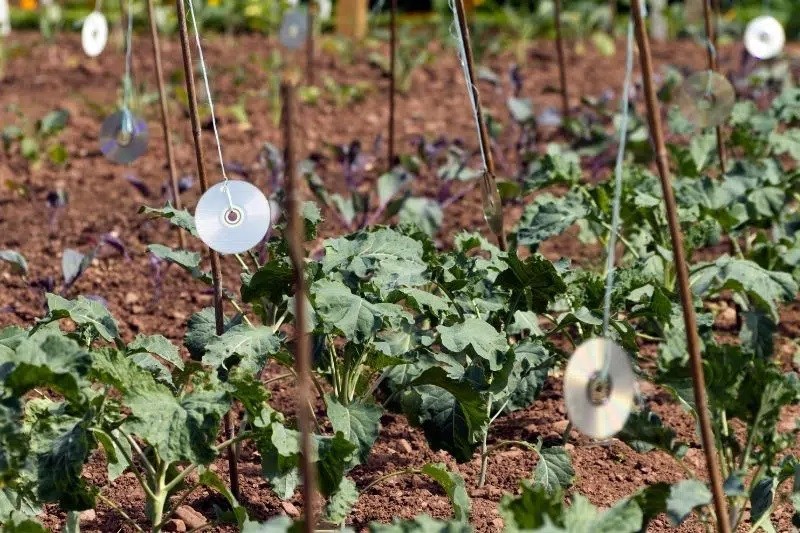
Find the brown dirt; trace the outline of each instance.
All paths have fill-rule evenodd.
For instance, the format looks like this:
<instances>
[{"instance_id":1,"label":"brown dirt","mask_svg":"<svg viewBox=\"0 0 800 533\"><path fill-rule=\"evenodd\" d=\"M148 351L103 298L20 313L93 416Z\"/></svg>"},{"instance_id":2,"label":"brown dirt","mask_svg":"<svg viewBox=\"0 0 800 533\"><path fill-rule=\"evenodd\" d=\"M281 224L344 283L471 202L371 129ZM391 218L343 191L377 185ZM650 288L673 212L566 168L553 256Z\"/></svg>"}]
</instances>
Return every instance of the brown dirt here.
<instances>
[{"instance_id":1,"label":"brown dirt","mask_svg":"<svg viewBox=\"0 0 800 533\"><path fill-rule=\"evenodd\" d=\"M104 232L116 231L129 248L129 260L111 253L99 258L73 290L74 294L97 294L107 300L127 339L138 332L159 333L179 342L188 315L210 304L211 297L176 268L166 272L160 298L155 301L145 245L151 242L176 242L164 225L144 221L136 212L141 204L159 205L160 198L144 198L122 179L133 173L157 192L166 178L163 143L156 104L144 109L152 133L148 153L131 167L111 166L96 149L100 121L114 106L122 70L122 56L113 45L96 61L83 58L77 36L60 36L54 46L41 45L36 34L14 34L12 43L21 45L0 83L0 125L15 120L5 107L14 103L32 120L60 105L71 112L71 122L62 136L71 159L64 170L45 165L32 169L18 153L0 156L0 181L12 180L28 188L28 197L20 197L5 187L0 192L0 247L20 250L30 262L31 278L60 277L60 253L65 247L87 250ZM221 116L220 130L227 158L251 167L263 142L280 145L280 133L273 123L264 92L268 74L262 65L275 43L256 36L209 37L206 50ZM447 454L431 452L420 432L410 427L404 417L386 414L382 431L368 463L352 472L359 487L392 470L433 460L446 462L467 477L473 505L472 522L479 532L500 531L497 502L530 475L537 459L530 451L511 449L491 457L487 486L477 490L478 459L458 466ZM452 51L439 52L433 65L416 71L411 92L398 98L398 152L408 151L412 135L460 137L475 148L473 125L463 81ZM386 80L367 65L362 53L351 66L326 53L317 57L318 80L327 74L342 82L363 79L374 87L363 102L339 110L328 103L300 110L299 150L301 157L327 143L345 143L358 137L367 147L386 126ZM607 506L646 483L680 480L682 473L670 456L657 452L641 455L615 440L600 446L574 432L569 447L578 477L573 491L586 495L596 505ZM423 512L442 517L450 515L449 505L439 489L423 478L404 476L377 486L361 497L350 519L358 529L373 520L386 521ZM556 441L565 419L559 379L553 377L533 406L498 420L492 438ZM590 50L583 55L569 54L571 104L579 105L577 95L598 95L608 88L617 91L622 79L622 54L607 59ZM558 105L558 96L551 91L558 78L551 43L536 43L531 59L523 68L525 79L524 95L533 99L537 109ZM43 296L4 270L0 282L0 307L12 306L11 312L0 312L0 325L29 324L43 312ZM255 517L263 519L286 512L261 477L258 457L245 448L239 467L243 475L242 500ZM485 231L477 189L447 211L441 238L445 242L461 228ZM691 420L653 388L650 404L693 445L688 455L696 471L702 471L702 457ZM654 46L657 64L700 68L704 63L704 49L694 43L680 42ZM103 490L135 519L144 523L143 496L129 473ZM171 108L176 138L177 161L181 173L195 174L189 122L176 103ZM480 84L486 109L507 122L505 76L511 60L505 56L487 62L504 80L504 90ZM599 249L583 247L575 238L561 238L548 243L541 250L550 258L571 257L580 263L596 259ZM135 41L134 78L151 92L155 90L149 42L140 36ZM53 228L49 227L45 198L57 180L63 180L71 201ZM81 525L84 531L130 530L111 509L101 504L94 519ZM800 303L786 308L780 334L794 339L800 330ZM181 61L176 38L162 43L167 76L180 71ZM219 496L200 490L186 502L210 518ZM251 129L241 128L225 110L245 94ZM273 387L276 408L291 409L293 391L282 383ZM100 456L92 458L85 475L99 485L105 482L104 463ZM738 50L726 48L719 53L723 68L734 68ZM48 526L59 527L64 513L50 506L44 519ZM205 133L204 142L209 168L216 169L211 134ZM779 531L790 530L790 513L783 508L778 515ZM330 216L321 229L324 237L342 231ZM229 286L234 285L236 265L223 263ZM652 523L650 531L670 530L665 518ZM418 188L432 190L436 183L424 175ZM513 125L505 130L503 146L512 146ZM698 531L699 524L689 520L680 531ZM183 199L192 206L198 195L197 187ZM221 459L213 466L226 476L227 463ZM793 344L788 341L783 351L790 360ZM501 156L514 164L510 149ZM519 208L513 208L510 223L519 215Z\"/></svg>"}]
</instances>

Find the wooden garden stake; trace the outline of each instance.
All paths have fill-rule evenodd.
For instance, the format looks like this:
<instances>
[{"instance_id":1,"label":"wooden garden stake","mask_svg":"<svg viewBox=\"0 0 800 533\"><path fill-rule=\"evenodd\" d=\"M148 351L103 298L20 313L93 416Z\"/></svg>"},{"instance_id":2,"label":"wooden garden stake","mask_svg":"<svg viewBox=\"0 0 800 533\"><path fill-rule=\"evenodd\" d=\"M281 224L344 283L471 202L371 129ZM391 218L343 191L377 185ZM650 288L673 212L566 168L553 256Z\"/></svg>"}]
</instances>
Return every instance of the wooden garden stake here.
<instances>
[{"instance_id":1,"label":"wooden garden stake","mask_svg":"<svg viewBox=\"0 0 800 533\"><path fill-rule=\"evenodd\" d=\"M666 148L653 80L653 70L648 36L643 22L641 0L632 0L632 7L637 43L639 48L644 90L650 131L656 154L656 162L664 198L677 278L678 291L681 299L693 385L694 395L706 464L711 484L718 529L722 533L727 533L731 531L720 469L716 452L715 439L710 420L697 324L683 243L683 238L678 219L676 203L670 177Z\"/></svg>"},{"instance_id":2,"label":"wooden garden stake","mask_svg":"<svg viewBox=\"0 0 800 533\"><path fill-rule=\"evenodd\" d=\"M308 86L314 86L314 25L313 0L309 0L307 8L307 23L306 46L306 82Z\"/></svg>"},{"instance_id":3,"label":"wooden garden stake","mask_svg":"<svg viewBox=\"0 0 800 533\"><path fill-rule=\"evenodd\" d=\"M710 0L703 0L703 7L705 30L707 41L707 58L709 71L714 72L717 70L716 43L717 45L716 32L712 20L712 8ZM718 158L720 162L720 169L723 175L726 171L726 153L723 133L721 125L715 127L716 133Z\"/></svg>"},{"instance_id":4,"label":"wooden garden stake","mask_svg":"<svg viewBox=\"0 0 800 533\"><path fill-rule=\"evenodd\" d=\"M561 0L554 0L554 16L557 58L559 71L561 91L562 109L562 118L566 120L569 116L569 110L568 89L564 47L562 35L561 18Z\"/></svg>"},{"instance_id":5,"label":"wooden garden stake","mask_svg":"<svg viewBox=\"0 0 800 533\"><path fill-rule=\"evenodd\" d=\"M304 529L305 533L314 533L316 521L316 508L315 471L312 459L312 422L313 414L311 410L311 360L310 339L307 330L307 312L305 304L306 284L304 275L305 255L303 244L304 224L301 215L301 201L295 166L295 159L292 132L292 112L294 96L294 88L290 82L285 81L281 84L282 108L282 125L284 141L284 156L286 203L287 207L289 251L294 270L295 286L295 366L298 382L297 418L301 433L301 468L303 499L305 514Z\"/></svg>"},{"instance_id":6,"label":"wooden garden stake","mask_svg":"<svg viewBox=\"0 0 800 533\"><path fill-rule=\"evenodd\" d=\"M176 0L178 24L180 36L184 71L195 151L195 155L198 169L198 176L202 194L208 190L208 183L202 145L201 128L197 102L197 98L185 10L184 0ZM221 336L224 332L223 293L221 282L221 271L219 255L211 248L210 255L214 300L216 334ZM231 486L231 490L235 497L239 498L239 484L238 467L235 446L229 446L227 450ZM229 410L224 418L226 439L234 438L233 414Z\"/></svg>"},{"instance_id":7,"label":"wooden garden stake","mask_svg":"<svg viewBox=\"0 0 800 533\"><path fill-rule=\"evenodd\" d=\"M339 35L353 39L360 40L365 37L367 32L368 10L368 4L367 0L338 0L336 3L336 30Z\"/></svg>"},{"instance_id":8,"label":"wooden garden stake","mask_svg":"<svg viewBox=\"0 0 800 533\"><path fill-rule=\"evenodd\" d=\"M395 144L395 115L396 81L396 20L397 0L391 0L390 9L390 45L389 102L388 146L388 161L387 166L390 171L394 164Z\"/></svg>"},{"instance_id":9,"label":"wooden garden stake","mask_svg":"<svg viewBox=\"0 0 800 533\"><path fill-rule=\"evenodd\" d=\"M170 177L170 187L173 197L174 207L179 210L183 208L179 191L177 172L172 144L172 135L168 107L168 98L165 90L161 52L153 0L147 0L148 14L150 25L154 60L161 112L162 126L165 138L165 146ZM178 228L179 243L181 248L186 248L186 242L183 230Z\"/></svg>"},{"instance_id":10,"label":"wooden garden stake","mask_svg":"<svg viewBox=\"0 0 800 533\"><path fill-rule=\"evenodd\" d=\"M508 246L503 221L503 212L497 188L494 160L492 155L490 139L486 125L478 92L474 82L474 62L471 48L469 32L463 0L454 0L458 28L461 41L460 46L462 50L467 89L473 106L485 172L481 183L485 215L490 228L495 234L498 240L498 245L501 250L506 251Z\"/></svg>"}]
</instances>

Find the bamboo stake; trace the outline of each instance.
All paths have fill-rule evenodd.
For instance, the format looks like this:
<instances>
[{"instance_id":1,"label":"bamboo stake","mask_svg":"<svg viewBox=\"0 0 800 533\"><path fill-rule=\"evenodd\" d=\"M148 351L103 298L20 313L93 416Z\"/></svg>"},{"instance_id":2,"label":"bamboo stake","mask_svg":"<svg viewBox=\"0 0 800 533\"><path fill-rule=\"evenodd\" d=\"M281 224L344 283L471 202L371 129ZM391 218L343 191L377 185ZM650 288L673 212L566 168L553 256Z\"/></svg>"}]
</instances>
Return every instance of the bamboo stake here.
<instances>
[{"instance_id":1,"label":"bamboo stake","mask_svg":"<svg viewBox=\"0 0 800 533\"><path fill-rule=\"evenodd\" d=\"M491 150L491 144L483 113L478 91L474 83L470 84L470 80L475 80L474 69L474 61L471 48L469 30L466 19L466 14L463 0L454 0L459 30L461 36L465 67L468 75L467 88L474 104L479 138L485 169L482 185L484 208L488 224L498 239L498 246L503 251L507 250L508 245L503 222L503 212L497 188L494 159Z\"/></svg>"},{"instance_id":2,"label":"bamboo stake","mask_svg":"<svg viewBox=\"0 0 800 533\"><path fill-rule=\"evenodd\" d=\"M653 80L653 69L649 41L642 15L641 0L632 0L632 8L640 59L650 132L656 153L656 162L664 198L676 269L678 290L681 299L693 384L694 396L707 468L711 484L718 529L722 533L730 533L730 527L725 496L716 451L715 440L708 410L706 389L700 349L700 344L687 264L683 244L683 238L678 219L676 202L670 179L666 148Z\"/></svg>"},{"instance_id":3,"label":"bamboo stake","mask_svg":"<svg viewBox=\"0 0 800 533\"><path fill-rule=\"evenodd\" d=\"M716 33L712 20L712 8L710 0L703 0L703 7L705 31L708 42L706 47L707 49L707 62L709 71L716 72L718 67L716 53L717 40ZM724 137L721 124L715 128L716 133L718 157L720 162L720 169L723 175L726 171L726 152L724 142Z\"/></svg>"},{"instance_id":4,"label":"bamboo stake","mask_svg":"<svg viewBox=\"0 0 800 533\"><path fill-rule=\"evenodd\" d=\"M559 73L561 90L562 110L562 120L569 118L569 113L568 86L565 59L565 53L562 35L561 16L561 0L554 0L554 16L556 39L556 48Z\"/></svg>"},{"instance_id":5,"label":"bamboo stake","mask_svg":"<svg viewBox=\"0 0 800 533\"><path fill-rule=\"evenodd\" d=\"M182 209L182 202L180 198L177 173L172 143L172 136L168 106L168 99L165 88L160 46L153 0L147 0L148 14L150 25L154 62L158 87L162 126L165 138L165 146L170 179L169 183L173 198L174 206L178 210ZM185 235L182 229L178 228L179 245L182 249L186 247Z\"/></svg>"},{"instance_id":6,"label":"bamboo stake","mask_svg":"<svg viewBox=\"0 0 800 533\"><path fill-rule=\"evenodd\" d=\"M311 401L312 397L310 340L307 331L307 320L305 303L306 285L304 274L305 254L303 243L303 222L301 216L301 198L296 174L292 127L293 113L294 89L291 83L285 81L280 85L283 105L282 114L282 123L284 142L284 162L286 181L289 251L294 270L295 286L295 365L298 382L297 418L301 434L301 468L303 501L305 513L304 529L305 533L314 533L316 521L316 508L315 471L312 459L312 422Z\"/></svg>"},{"instance_id":7,"label":"bamboo stake","mask_svg":"<svg viewBox=\"0 0 800 533\"><path fill-rule=\"evenodd\" d=\"M396 20L397 0L391 0L390 11L390 54L389 109L388 140L388 170L391 170L394 164L395 152L395 109L396 87Z\"/></svg>"},{"instance_id":8,"label":"bamboo stake","mask_svg":"<svg viewBox=\"0 0 800 533\"><path fill-rule=\"evenodd\" d=\"M201 128L198 109L196 88L193 71L184 0L176 0L178 22L181 44L183 63L189 106L190 116L201 192L205 193L208 189L208 183L202 145ZM223 293L221 282L221 269L219 256L214 250L210 250L210 257L214 299L216 334L221 336L224 332ZM235 446L229 446L227 452L231 485L231 490L235 497L239 498L239 482L238 467ZM228 411L224 419L226 439L233 438L234 425L232 412Z\"/></svg>"}]
</instances>

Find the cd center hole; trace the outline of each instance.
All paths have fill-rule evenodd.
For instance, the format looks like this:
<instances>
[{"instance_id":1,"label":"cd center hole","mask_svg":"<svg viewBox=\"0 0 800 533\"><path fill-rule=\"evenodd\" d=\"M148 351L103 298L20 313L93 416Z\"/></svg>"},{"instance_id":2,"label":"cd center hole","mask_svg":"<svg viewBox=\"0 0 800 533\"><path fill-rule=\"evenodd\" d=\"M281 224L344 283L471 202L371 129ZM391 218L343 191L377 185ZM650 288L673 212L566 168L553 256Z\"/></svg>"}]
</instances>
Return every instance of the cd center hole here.
<instances>
[{"instance_id":1,"label":"cd center hole","mask_svg":"<svg viewBox=\"0 0 800 533\"><path fill-rule=\"evenodd\" d=\"M769 43L771 39L771 37L770 33L766 32L762 32L759 37L760 37L760 41L764 43Z\"/></svg>"},{"instance_id":2,"label":"cd center hole","mask_svg":"<svg viewBox=\"0 0 800 533\"><path fill-rule=\"evenodd\" d=\"M238 209L234 208L229 208L224 215L225 221L229 224L233 225L237 224L241 221L242 217L241 213Z\"/></svg>"},{"instance_id":3,"label":"cd center hole","mask_svg":"<svg viewBox=\"0 0 800 533\"><path fill-rule=\"evenodd\" d=\"M593 376L590 380L587 386L587 392L589 400L593 405L602 405L606 403L611 393L612 385L610 377L602 378L599 376Z\"/></svg>"},{"instance_id":4,"label":"cd center hole","mask_svg":"<svg viewBox=\"0 0 800 533\"><path fill-rule=\"evenodd\" d=\"M117 139L118 143L122 146L126 146L132 142L133 136L132 132L127 131L123 128L118 132Z\"/></svg>"}]
</instances>

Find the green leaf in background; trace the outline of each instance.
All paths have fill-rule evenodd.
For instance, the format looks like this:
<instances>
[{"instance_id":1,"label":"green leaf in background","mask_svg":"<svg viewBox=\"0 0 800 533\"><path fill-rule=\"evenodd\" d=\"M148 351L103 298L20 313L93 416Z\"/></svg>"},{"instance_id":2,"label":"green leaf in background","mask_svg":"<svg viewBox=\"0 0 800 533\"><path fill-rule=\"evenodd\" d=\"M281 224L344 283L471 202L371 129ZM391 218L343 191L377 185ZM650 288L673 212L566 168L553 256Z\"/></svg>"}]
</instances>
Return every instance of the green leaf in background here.
<instances>
[{"instance_id":1,"label":"green leaf in background","mask_svg":"<svg viewBox=\"0 0 800 533\"><path fill-rule=\"evenodd\" d=\"M492 325L481 319L471 317L453 326L437 326L442 346L451 352L459 354L471 347L475 355L488 362L490 370L497 371L502 367L501 359L508 349L508 343L505 336L498 332Z\"/></svg>"},{"instance_id":2,"label":"green leaf in background","mask_svg":"<svg viewBox=\"0 0 800 533\"><path fill-rule=\"evenodd\" d=\"M578 195L571 193L561 197L556 197L548 193L542 193L526 206L517 229L517 239L519 244L535 248L544 241L562 233L579 220L585 217L587 213L584 203Z\"/></svg>"},{"instance_id":3,"label":"green leaf in background","mask_svg":"<svg viewBox=\"0 0 800 533\"><path fill-rule=\"evenodd\" d=\"M210 285L212 281L211 275L207 272L201 270L200 265L202 261L202 256L198 253L185 250L174 250L166 246L158 244L150 244L147 248L149 252L158 258L177 265L189 273L192 277Z\"/></svg>"},{"instance_id":4,"label":"green leaf in background","mask_svg":"<svg viewBox=\"0 0 800 533\"><path fill-rule=\"evenodd\" d=\"M57 295L49 293L46 296L47 306L49 311L47 315L41 319L37 327L59 319L69 318L79 326L88 328L105 340L111 342L120 336L116 322L107 309L100 303L81 296L74 300L69 300Z\"/></svg>"},{"instance_id":5,"label":"green leaf in background","mask_svg":"<svg viewBox=\"0 0 800 533\"><path fill-rule=\"evenodd\" d=\"M434 236L439 230L443 222L444 214L442 209L438 202L430 198L414 197L410 197L404 201L398 213L398 222L401 224L414 224L429 236Z\"/></svg>"},{"instance_id":6,"label":"green leaf in background","mask_svg":"<svg viewBox=\"0 0 800 533\"><path fill-rule=\"evenodd\" d=\"M226 367L228 359L234 356L239 356L236 364L246 372L255 373L261 371L266 364L269 356L278 352L281 347L280 339L276 336L271 327L263 326L251 326L244 323L230 328L223 335L213 338L206 346L205 353L202 358L202 362L215 368Z\"/></svg>"},{"instance_id":7,"label":"green leaf in background","mask_svg":"<svg viewBox=\"0 0 800 533\"><path fill-rule=\"evenodd\" d=\"M128 344L127 349L129 354L144 352L156 355L174 366L180 370L183 370L184 364L177 347L170 342L167 338L162 335L150 335L138 334L134 340Z\"/></svg>"},{"instance_id":8,"label":"green leaf in background","mask_svg":"<svg viewBox=\"0 0 800 533\"><path fill-rule=\"evenodd\" d=\"M688 446L684 443L677 440L677 436L674 430L664 425L658 415L646 409L630 414L624 428L615 436L640 453L646 453L654 449L661 449L680 460L688 450Z\"/></svg>"},{"instance_id":9,"label":"green leaf in background","mask_svg":"<svg viewBox=\"0 0 800 533\"><path fill-rule=\"evenodd\" d=\"M64 285L69 286L73 284L91 265L94 258L94 253L84 254L76 250L70 249L64 249L62 257L62 273L64 280Z\"/></svg>"},{"instance_id":10,"label":"green leaf in background","mask_svg":"<svg viewBox=\"0 0 800 533\"><path fill-rule=\"evenodd\" d=\"M379 435L380 427L380 420L383 410L378 404L359 400L343 405L329 393L326 397L327 413L335 433L341 432L347 440L357 445L358 449L357 458L357 463L365 462L375 441Z\"/></svg>"},{"instance_id":11,"label":"green leaf in background","mask_svg":"<svg viewBox=\"0 0 800 533\"><path fill-rule=\"evenodd\" d=\"M327 498L337 491L352 460L352 456L358 449L357 445L349 441L341 432L337 432L333 437L318 437L317 441L318 449L318 458L317 465L319 489L322 495Z\"/></svg>"},{"instance_id":12,"label":"green leaf in background","mask_svg":"<svg viewBox=\"0 0 800 533\"><path fill-rule=\"evenodd\" d=\"M355 483L349 477L343 477L341 482L337 490L330 497L325 508L325 514L327 519L335 524L342 524L350 513L358 499L359 495L358 489Z\"/></svg>"},{"instance_id":13,"label":"green leaf in background","mask_svg":"<svg viewBox=\"0 0 800 533\"><path fill-rule=\"evenodd\" d=\"M63 109L57 109L46 114L39 123L39 133L44 136L49 136L59 132L64 129L68 122L70 117L69 112Z\"/></svg>"},{"instance_id":14,"label":"green leaf in background","mask_svg":"<svg viewBox=\"0 0 800 533\"><path fill-rule=\"evenodd\" d=\"M217 337L216 332L215 312L214 308L208 307L199 312L192 314L188 321L186 333L184 339L184 344L194 360L201 360L206 351L206 347ZM241 315L236 315L231 318L224 317L224 331L228 331L232 328L242 323L242 319Z\"/></svg>"},{"instance_id":15,"label":"green leaf in background","mask_svg":"<svg viewBox=\"0 0 800 533\"><path fill-rule=\"evenodd\" d=\"M511 291L510 302L510 307L515 310L520 308L531 311L540 312L545 312L555 297L565 292L567 287L551 262L539 255L534 255L527 257L523 263L517 256L512 250L503 260L509 267L500 273L495 280L496 284Z\"/></svg>"},{"instance_id":16,"label":"green leaf in background","mask_svg":"<svg viewBox=\"0 0 800 533\"><path fill-rule=\"evenodd\" d=\"M261 298L265 298L269 301L275 304L281 302L284 296L290 294L293 290L293 282L294 276L292 266L285 262L280 260L273 260L260 267L241 287L241 292L242 300L249 303L256 301Z\"/></svg>"},{"instance_id":17,"label":"green leaf in background","mask_svg":"<svg viewBox=\"0 0 800 533\"><path fill-rule=\"evenodd\" d=\"M701 506L708 505L711 501L711 494L705 484L697 480L684 480L672 485L669 495L666 501L666 514L674 525L678 525L682 523L694 509Z\"/></svg>"},{"instance_id":18,"label":"green leaf in background","mask_svg":"<svg viewBox=\"0 0 800 533\"><path fill-rule=\"evenodd\" d=\"M473 529L470 525L459 521L446 522L435 519L425 515L421 515L409 520L395 519L391 524L371 523L369 529L370 533L472 533Z\"/></svg>"},{"instance_id":19,"label":"green leaf in background","mask_svg":"<svg viewBox=\"0 0 800 533\"><path fill-rule=\"evenodd\" d=\"M168 204L162 208L153 208L146 206L141 206L138 212L147 216L163 218L169 221L171 224L189 232L192 236L199 237L196 228L194 218L187 210L179 210Z\"/></svg>"},{"instance_id":20,"label":"green leaf in background","mask_svg":"<svg viewBox=\"0 0 800 533\"><path fill-rule=\"evenodd\" d=\"M24 256L17 252L12 250L0 250L0 261L6 262L10 264L14 273L20 275L24 276L28 274L28 265Z\"/></svg>"},{"instance_id":21,"label":"green leaf in background","mask_svg":"<svg viewBox=\"0 0 800 533\"><path fill-rule=\"evenodd\" d=\"M442 487L450 500L454 510L454 518L459 521L464 522L469 522L470 506L470 500L467 494L463 477L456 473L450 471L445 464L439 463L428 463L421 468L421 472L435 481Z\"/></svg>"},{"instance_id":22,"label":"green leaf in background","mask_svg":"<svg viewBox=\"0 0 800 533\"><path fill-rule=\"evenodd\" d=\"M575 473L571 463L570 457L564 448L560 446L542 448L538 453L539 459L533 474L533 482L543 487L547 490L553 492L568 488L572 484Z\"/></svg>"}]
</instances>

